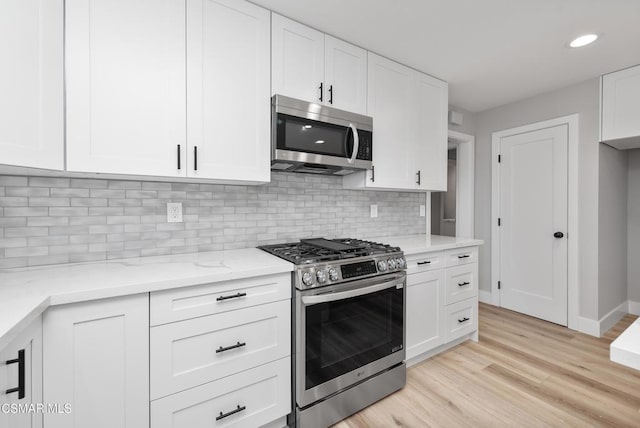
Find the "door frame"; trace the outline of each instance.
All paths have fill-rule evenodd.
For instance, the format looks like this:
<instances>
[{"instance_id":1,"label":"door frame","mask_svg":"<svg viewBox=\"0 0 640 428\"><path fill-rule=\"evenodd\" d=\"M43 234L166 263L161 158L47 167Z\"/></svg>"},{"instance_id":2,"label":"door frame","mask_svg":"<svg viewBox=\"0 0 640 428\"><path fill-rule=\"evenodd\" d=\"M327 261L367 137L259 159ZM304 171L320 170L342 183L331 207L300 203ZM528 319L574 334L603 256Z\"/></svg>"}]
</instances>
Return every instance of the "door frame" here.
<instances>
[{"instance_id":1,"label":"door frame","mask_svg":"<svg viewBox=\"0 0 640 428\"><path fill-rule=\"evenodd\" d=\"M475 166L475 136L455 131L448 130L448 149L454 144L457 148L456 198L456 220L455 233L456 237L474 238L474 202L475 192L474 188ZM426 192L426 234L431 235L431 192Z\"/></svg>"},{"instance_id":2,"label":"door frame","mask_svg":"<svg viewBox=\"0 0 640 428\"><path fill-rule=\"evenodd\" d=\"M579 114L570 115L517 127L492 133L492 160L491 235L491 303L500 307L500 293L498 289L501 250L499 237L498 218L500 203L500 169L498 163L501 139L507 137L562 125L568 125L568 228L567 235L568 243L567 314L568 328L578 330L579 283L578 248L578 172Z\"/></svg>"}]
</instances>

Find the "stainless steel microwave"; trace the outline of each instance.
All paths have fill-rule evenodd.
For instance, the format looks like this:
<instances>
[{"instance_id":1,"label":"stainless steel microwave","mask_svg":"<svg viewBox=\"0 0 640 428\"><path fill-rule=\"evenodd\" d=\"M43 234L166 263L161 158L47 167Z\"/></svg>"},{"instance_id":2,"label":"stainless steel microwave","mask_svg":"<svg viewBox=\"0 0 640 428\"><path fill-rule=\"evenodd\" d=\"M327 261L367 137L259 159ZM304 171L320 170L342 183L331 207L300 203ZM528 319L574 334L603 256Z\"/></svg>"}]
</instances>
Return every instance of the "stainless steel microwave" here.
<instances>
[{"instance_id":1,"label":"stainless steel microwave","mask_svg":"<svg viewBox=\"0 0 640 428\"><path fill-rule=\"evenodd\" d=\"M372 164L373 119L370 117L280 95L273 95L272 100L272 151L271 170L325 174L346 175L356 171L370 169Z\"/></svg>"}]
</instances>

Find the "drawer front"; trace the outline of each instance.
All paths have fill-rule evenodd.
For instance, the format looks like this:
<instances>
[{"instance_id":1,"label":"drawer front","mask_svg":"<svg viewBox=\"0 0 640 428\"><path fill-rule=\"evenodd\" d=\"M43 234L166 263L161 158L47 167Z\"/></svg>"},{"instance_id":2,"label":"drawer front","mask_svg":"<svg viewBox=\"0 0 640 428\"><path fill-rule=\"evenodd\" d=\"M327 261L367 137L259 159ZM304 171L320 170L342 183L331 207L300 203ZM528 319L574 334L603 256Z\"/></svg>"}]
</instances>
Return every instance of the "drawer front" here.
<instances>
[{"instance_id":1,"label":"drawer front","mask_svg":"<svg viewBox=\"0 0 640 428\"><path fill-rule=\"evenodd\" d=\"M478 290L477 280L478 264L476 263L451 267L446 269L445 270L446 281L445 298L445 304L449 304L472 298L477 296Z\"/></svg>"},{"instance_id":2,"label":"drawer front","mask_svg":"<svg viewBox=\"0 0 640 428\"><path fill-rule=\"evenodd\" d=\"M288 356L291 350L290 334L291 304L290 300L277 302L225 313L150 328L150 350L151 398L156 399Z\"/></svg>"},{"instance_id":3,"label":"drawer front","mask_svg":"<svg viewBox=\"0 0 640 428\"><path fill-rule=\"evenodd\" d=\"M446 251L445 258L445 264L447 267L456 266L464 264L474 263L478 262L478 247L465 247Z\"/></svg>"},{"instance_id":4,"label":"drawer front","mask_svg":"<svg viewBox=\"0 0 640 428\"><path fill-rule=\"evenodd\" d=\"M151 293L150 310L150 324L153 326L188 319L234 310L291 298L291 273L285 273L234 280L156 292Z\"/></svg>"},{"instance_id":5,"label":"drawer front","mask_svg":"<svg viewBox=\"0 0 640 428\"><path fill-rule=\"evenodd\" d=\"M410 255L405 257L407 262L407 274L415 273L437 269L444 267L444 252L432 252L430 253L423 253Z\"/></svg>"},{"instance_id":6,"label":"drawer front","mask_svg":"<svg viewBox=\"0 0 640 428\"><path fill-rule=\"evenodd\" d=\"M208 383L168 397L151 402L151 426L155 428L182 428L243 427L252 428L264 425L291 413L291 368L290 357L285 358L216 381Z\"/></svg>"},{"instance_id":7,"label":"drawer front","mask_svg":"<svg viewBox=\"0 0 640 428\"><path fill-rule=\"evenodd\" d=\"M477 309L478 305L476 297L464 301L445 306L444 312L445 320L445 342L449 342L453 340L473 332L477 329L478 324L477 315Z\"/></svg>"}]
</instances>

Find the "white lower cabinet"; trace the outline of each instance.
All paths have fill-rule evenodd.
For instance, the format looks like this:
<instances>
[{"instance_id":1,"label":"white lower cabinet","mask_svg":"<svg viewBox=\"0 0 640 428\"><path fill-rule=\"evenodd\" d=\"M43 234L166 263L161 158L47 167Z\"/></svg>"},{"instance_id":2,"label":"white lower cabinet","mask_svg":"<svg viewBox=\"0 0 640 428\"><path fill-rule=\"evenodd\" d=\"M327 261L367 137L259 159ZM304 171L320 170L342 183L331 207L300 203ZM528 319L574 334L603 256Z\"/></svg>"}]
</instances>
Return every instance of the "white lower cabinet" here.
<instances>
[{"instance_id":1,"label":"white lower cabinet","mask_svg":"<svg viewBox=\"0 0 640 428\"><path fill-rule=\"evenodd\" d=\"M444 340L443 331L441 320L442 316L444 273L442 269L435 270L407 275L406 305L406 340L407 344L406 351L406 359L409 360L442 344Z\"/></svg>"},{"instance_id":2,"label":"white lower cabinet","mask_svg":"<svg viewBox=\"0 0 640 428\"><path fill-rule=\"evenodd\" d=\"M44 359L43 370L43 403L60 405L61 412L44 414L44 425L48 428L136 428L149 426L149 306L148 293L51 307L44 315L43 322Z\"/></svg>"},{"instance_id":3,"label":"white lower cabinet","mask_svg":"<svg viewBox=\"0 0 640 428\"><path fill-rule=\"evenodd\" d=\"M150 349L151 399L159 398L188 388L224 377L247 368L264 364L290 355L291 349L290 324L291 307L289 299L268 304L252 307L239 311L228 312L155 327L151 329Z\"/></svg>"},{"instance_id":4,"label":"white lower cabinet","mask_svg":"<svg viewBox=\"0 0 640 428\"><path fill-rule=\"evenodd\" d=\"M21 407L42 403L42 318L39 317L6 347L0 351L0 428L41 428L43 424L42 413L19 411Z\"/></svg>"},{"instance_id":5,"label":"white lower cabinet","mask_svg":"<svg viewBox=\"0 0 640 428\"><path fill-rule=\"evenodd\" d=\"M266 364L152 402L151 407L151 423L153 428L179 428L242 427L253 428L267 424L289 413L291 406L291 365L290 356L276 361Z\"/></svg>"},{"instance_id":6,"label":"white lower cabinet","mask_svg":"<svg viewBox=\"0 0 640 428\"><path fill-rule=\"evenodd\" d=\"M478 270L477 259L477 246L444 251L415 254L406 256L407 262L406 329L406 358L410 366L434 354L448 348L453 341L477 331L478 286L477 281Z\"/></svg>"}]
</instances>

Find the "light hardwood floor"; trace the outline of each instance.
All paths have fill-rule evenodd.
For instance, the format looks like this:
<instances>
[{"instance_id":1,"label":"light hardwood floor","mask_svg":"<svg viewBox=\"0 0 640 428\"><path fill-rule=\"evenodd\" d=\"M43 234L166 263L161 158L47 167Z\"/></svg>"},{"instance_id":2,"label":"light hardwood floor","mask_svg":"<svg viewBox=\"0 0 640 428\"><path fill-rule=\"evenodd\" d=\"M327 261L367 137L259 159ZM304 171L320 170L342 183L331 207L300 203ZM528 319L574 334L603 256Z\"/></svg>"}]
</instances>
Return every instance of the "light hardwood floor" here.
<instances>
[{"instance_id":1,"label":"light hardwood floor","mask_svg":"<svg viewBox=\"0 0 640 428\"><path fill-rule=\"evenodd\" d=\"M334 428L395 427L591 427L640 427L640 372L609 361L609 345L636 317L628 315L602 338L596 338L576 332L560 326L489 305L481 304L479 315L480 343L467 342L410 368L405 388L339 423Z\"/></svg>"}]
</instances>

